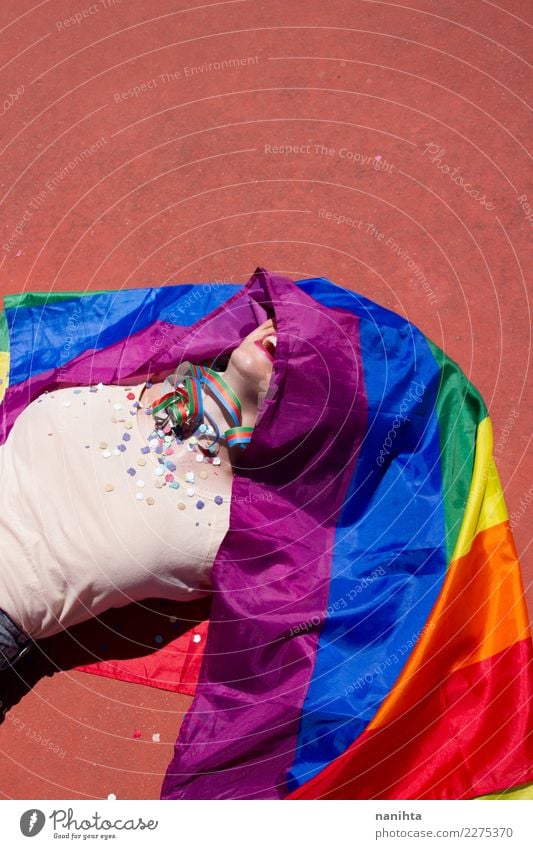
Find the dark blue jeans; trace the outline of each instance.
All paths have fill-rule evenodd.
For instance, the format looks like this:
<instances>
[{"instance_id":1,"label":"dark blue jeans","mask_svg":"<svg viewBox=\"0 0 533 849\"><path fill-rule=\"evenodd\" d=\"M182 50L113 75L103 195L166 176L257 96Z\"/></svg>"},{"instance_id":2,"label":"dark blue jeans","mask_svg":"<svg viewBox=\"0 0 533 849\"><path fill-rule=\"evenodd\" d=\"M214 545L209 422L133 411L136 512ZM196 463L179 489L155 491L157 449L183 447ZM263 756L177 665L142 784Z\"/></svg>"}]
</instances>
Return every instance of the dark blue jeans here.
<instances>
[{"instance_id":1,"label":"dark blue jeans","mask_svg":"<svg viewBox=\"0 0 533 849\"><path fill-rule=\"evenodd\" d=\"M0 671L8 668L12 666L28 652L32 644L32 639L28 634L15 624L6 612L0 609Z\"/></svg>"}]
</instances>

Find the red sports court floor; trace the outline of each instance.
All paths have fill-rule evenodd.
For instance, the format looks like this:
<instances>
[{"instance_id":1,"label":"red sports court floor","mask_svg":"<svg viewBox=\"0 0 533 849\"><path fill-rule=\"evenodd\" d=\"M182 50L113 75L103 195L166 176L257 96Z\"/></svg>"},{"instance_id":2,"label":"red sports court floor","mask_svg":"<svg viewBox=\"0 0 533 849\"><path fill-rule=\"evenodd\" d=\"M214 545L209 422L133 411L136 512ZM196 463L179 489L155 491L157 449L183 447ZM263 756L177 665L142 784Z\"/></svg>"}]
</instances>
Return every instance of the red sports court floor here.
<instances>
[{"instance_id":1,"label":"red sports court floor","mask_svg":"<svg viewBox=\"0 0 533 849\"><path fill-rule=\"evenodd\" d=\"M527 143L532 134L529 108L532 8L525 0L448 0L299 2L239 0L138 3L127 0L3 0L0 15L2 246L0 252L2 292L137 287L213 280L244 283L258 265L298 279L322 274L405 315L458 361L487 401L494 425L495 449L533 612L531 533L533 479L530 455L530 283L533 188ZM11 707L0 730L2 765L0 792L7 798L156 798L188 698L73 672L62 654L63 671L58 672L51 657L20 669L18 679L2 683L2 707Z\"/></svg>"}]
</instances>

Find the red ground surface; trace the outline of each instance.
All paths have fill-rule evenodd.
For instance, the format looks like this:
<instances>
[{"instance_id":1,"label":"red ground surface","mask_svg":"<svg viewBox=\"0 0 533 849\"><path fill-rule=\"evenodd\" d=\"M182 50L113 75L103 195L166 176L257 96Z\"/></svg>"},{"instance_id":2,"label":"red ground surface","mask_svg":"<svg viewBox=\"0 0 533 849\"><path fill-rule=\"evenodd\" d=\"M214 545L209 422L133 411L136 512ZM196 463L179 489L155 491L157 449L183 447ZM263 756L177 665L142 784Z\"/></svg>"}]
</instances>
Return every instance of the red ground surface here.
<instances>
[{"instance_id":1,"label":"red ground surface","mask_svg":"<svg viewBox=\"0 0 533 849\"><path fill-rule=\"evenodd\" d=\"M0 13L1 285L2 292L129 287L214 280L245 283L258 264L296 279L322 274L405 315L457 360L485 397L494 423L496 454L528 586L533 578L531 554L532 466L527 454L531 429L530 332L531 226L526 203L533 207L533 184L526 142L533 134L529 108L532 5L525 0L379 2L375 0L189 2L114 0L3 0ZM23 665L3 704L13 705L0 729L2 760L0 791L5 798L156 798L188 698L69 671L52 673L53 665L23 698L23 678L31 683L43 673Z\"/></svg>"}]
</instances>

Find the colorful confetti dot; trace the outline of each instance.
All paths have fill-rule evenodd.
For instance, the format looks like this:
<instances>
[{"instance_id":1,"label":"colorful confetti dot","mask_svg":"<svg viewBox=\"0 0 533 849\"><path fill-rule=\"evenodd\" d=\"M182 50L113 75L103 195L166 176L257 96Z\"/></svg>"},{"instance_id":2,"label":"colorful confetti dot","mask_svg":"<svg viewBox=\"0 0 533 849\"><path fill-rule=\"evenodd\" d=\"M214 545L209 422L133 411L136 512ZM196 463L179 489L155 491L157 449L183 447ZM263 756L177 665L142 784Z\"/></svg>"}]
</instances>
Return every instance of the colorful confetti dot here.
<instances>
[{"instance_id":1,"label":"colorful confetti dot","mask_svg":"<svg viewBox=\"0 0 533 849\"><path fill-rule=\"evenodd\" d=\"M149 496L146 500L146 503L151 506L152 506L155 504L155 500L153 497Z\"/></svg>"},{"instance_id":2,"label":"colorful confetti dot","mask_svg":"<svg viewBox=\"0 0 533 849\"><path fill-rule=\"evenodd\" d=\"M215 496L214 501L217 505L219 505L223 503L223 499L220 495L216 495L218 496Z\"/></svg>"},{"instance_id":3,"label":"colorful confetti dot","mask_svg":"<svg viewBox=\"0 0 533 849\"><path fill-rule=\"evenodd\" d=\"M200 634L196 633L195 632L192 639L194 643L198 643L200 642L202 638Z\"/></svg>"},{"instance_id":4,"label":"colorful confetti dot","mask_svg":"<svg viewBox=\"0 0 533 849\"><path fill-rule=\"evenodd\" d=\"M205 505L205 504L203 501L199 500L196 504L197 509L203 509Z\"/></svg>"},{"instance_id":5,"label":"colorful confetti dot","mask_svg":"<svg viewBox=\"0 0 533 849\"><path fill-rule=\"evenodd\" d=\"M135 476L136 474L136 470L132 467L131 467L127 469L127 473L131 476Z\"/></svg>"},{"instance_id":6,"label":"colorful confetti dot","mask_svg":"<svg viewBox=\"0 0 533 849\"><path fill-rule=\"evenodd\" d=\"M104 487L104 488L106 492L110 492L114 490L114 485L110 483L106 483Z\"/></svg>"},{"instance_id":7,"label":"colorful confetti dot","mask_svg":"<svg viewBox=\"0 0 533 849\"><path fill-rule=\"evenodd\" d=\"M161 742L160 741L160 733L155 733L153 734L152 735L152 742L157 743Z\"/></svg>"},{"instance_id":8,"label":"colorful confetti dot","mask_svg":"<svg viewBox=\"0 0 533 849\"><path fill-rule=\"evenodd\" d=\"M137 729L136 728L133 732L132 737L136 739L140 738L142 735L142 734L141 730Z\"/></svg>"},{"instance_id":9,"label":"colorful confetti dot","mask_svg":"<svg viewBox=\"0 0 533 849\"><path fill-rule=\"evenodd\" d=\"M178 502L177 506L179 510L184 510L186 507L185 503L180 501L181 502Z\"/></svg>"}]
</instances>

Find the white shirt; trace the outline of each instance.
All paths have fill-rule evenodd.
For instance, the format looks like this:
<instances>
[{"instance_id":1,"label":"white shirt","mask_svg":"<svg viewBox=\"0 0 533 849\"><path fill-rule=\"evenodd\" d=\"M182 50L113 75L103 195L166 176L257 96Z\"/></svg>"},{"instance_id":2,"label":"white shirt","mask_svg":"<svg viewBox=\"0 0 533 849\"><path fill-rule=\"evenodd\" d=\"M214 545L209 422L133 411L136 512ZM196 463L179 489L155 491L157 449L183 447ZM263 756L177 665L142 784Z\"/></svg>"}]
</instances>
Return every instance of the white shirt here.
<instances>
[{"instance_id":1,"label":"white shirt","mask_svg":"<svg viewBox=\"0 0 533 849\"><path fill-rule=\"evenodd\" d=\"M133 600L161 597L187 601L207 594L211 588L210 572L217 552L229 526L231 490L220 466L196 461L198 450L189 450L190 441L171 444L172 454L155 453L156 442L147 454L140 451L147 443L140 424L145 409L134 410L145 384L132 387L102 386L95 392L88 387L56 390L35 400L20 414L4 446L0 446L0 607L33 638L43 638L114 607L121 607ZM195 475L194 483L186 482L187 470ZM164 463L176 464L175 471Z\"/></svg>"}]
</instances>

